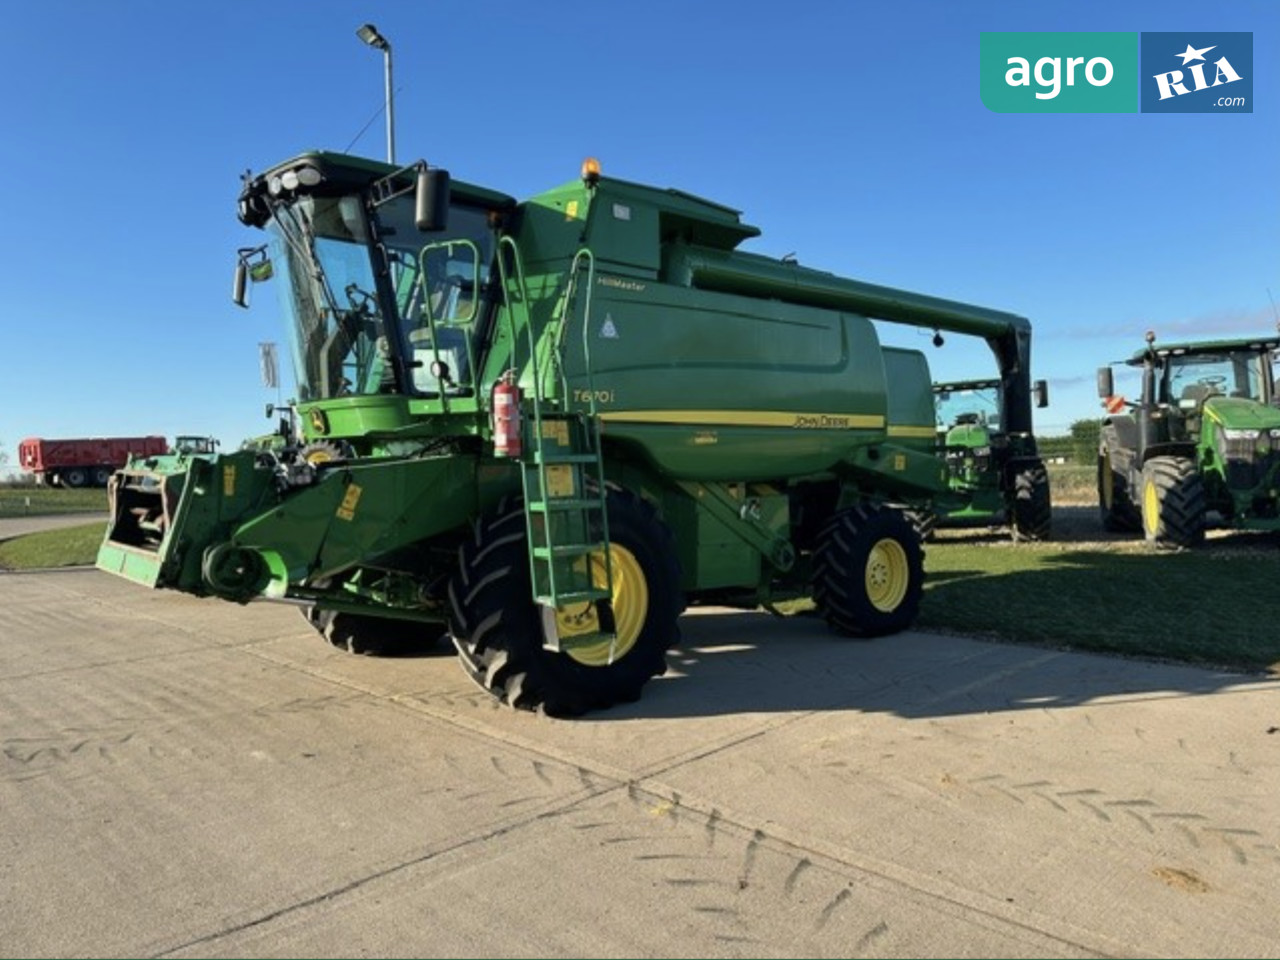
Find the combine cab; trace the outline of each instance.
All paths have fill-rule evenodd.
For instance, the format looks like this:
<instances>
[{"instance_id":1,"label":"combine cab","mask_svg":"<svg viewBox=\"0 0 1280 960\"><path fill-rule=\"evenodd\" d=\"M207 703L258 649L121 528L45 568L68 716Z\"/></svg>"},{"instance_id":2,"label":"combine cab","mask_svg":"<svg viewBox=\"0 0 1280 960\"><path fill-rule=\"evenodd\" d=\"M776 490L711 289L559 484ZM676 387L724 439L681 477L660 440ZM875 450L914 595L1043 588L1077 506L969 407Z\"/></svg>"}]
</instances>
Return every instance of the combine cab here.
<instances>
[{"instance_id":1,"label":"combine cab","mask_svg":"<svg viewBox=\"0 0 1280 960\"><path fill-rule=\"evenodd\" d=\"M322 635L352 650L449 635L467 672L480 685L513 705L569 715L636 698L649 677L662 673L686 601L749 607L810 594L835 631L872 638L910 627L923 586L922 547L897 503L927 502L948 489L947 470L934 448L928 363L918 351L881 349L873 318L986 337L999 363L1019 429L1029 430L1029 323L1013 315L871 285L737 250L758 232L731 209L684 193L601 176L590 162L579 179L523 202L420 164L400 169L350 156L310 152L246 179L238 207L243 224L270 232L271 243L241 251L235 297L243 306L254 283L280 283L288 306L299 440L211 456L157 457L133 462L113 479L113 521L98 566L148 585L242 601L264 598L294 602Z\"/></svg>"},{"instance_id":2,"label":"combine cab","mask_svg":"<svg viewBox=\"0 0 1280 960\"><path fill-rule=\"evenodd\" d=\"M1114 531L1143 532L1147 540L1159 546L1185 548L1200 544L1211 518L1237 529L1280 530L1280 422L1274 360L1280 341L1276 336L1190 343L1158 344L1149 332L1146 347L1126 362L1142 371L1139 399L1131 403L1116 395L1111 366L1098 370L1098 392L1112 412L1102 423L1098 461L1098 495L1103 525Z\"/></svg>"}]
</instances>

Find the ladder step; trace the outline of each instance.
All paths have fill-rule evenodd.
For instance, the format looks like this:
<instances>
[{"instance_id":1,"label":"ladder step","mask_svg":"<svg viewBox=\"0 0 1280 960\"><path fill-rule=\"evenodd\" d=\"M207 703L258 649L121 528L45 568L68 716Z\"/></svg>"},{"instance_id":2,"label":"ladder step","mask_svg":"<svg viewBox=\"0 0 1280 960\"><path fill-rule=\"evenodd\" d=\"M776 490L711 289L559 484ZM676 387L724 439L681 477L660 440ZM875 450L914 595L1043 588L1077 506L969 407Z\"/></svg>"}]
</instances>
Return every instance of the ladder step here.
<instances>
[{"instance_id":1,"label":"ladder step","mask_svg":"<svg viewBox=\"0 0 1280 960\"><path fill-rule=\"evenodd\" d=\"M536 559L544 560L582 556L586 556L599 552L603 552L605 548L604 542L589 544L566 544L549 547L535 546L531 548L531 555Z\"/></svg>"},{"instance_id":2,"label":"ladder step","mask_svg":"<svg viewBox=\"0 0 1280 960\"><path fill-rule=\"evenodd\" d=\"M551 608L558 606L562 607L567 604L596 601L609 598L609 591L602 589L565 592L561 592L554 598L546 594L535 596L535 602Z\"/></svg>"},{"instance_id":3,"label":"ladder step","mask_svg":"<svg viewBox=\"0 0 1280 960\"><path fill-rule=\"evenodd\" d=\"M534 451L532 465L540 463L547 465L568 464L595 464L597 460L596 454L565 454L541 451Z\"/></svg>"},{"instance_id":4,"label":"ladder step","mask_svg":"<svg viewBox=\"0 0 1280 960\"><path fill-rule=\"evenodd\" d=\"M550 512L562 512L576 510L603 510L603 505L600 499L552 498L548 500L532 500L527 503L530 511L543 513Z\"/></svg>"}]
</instances>

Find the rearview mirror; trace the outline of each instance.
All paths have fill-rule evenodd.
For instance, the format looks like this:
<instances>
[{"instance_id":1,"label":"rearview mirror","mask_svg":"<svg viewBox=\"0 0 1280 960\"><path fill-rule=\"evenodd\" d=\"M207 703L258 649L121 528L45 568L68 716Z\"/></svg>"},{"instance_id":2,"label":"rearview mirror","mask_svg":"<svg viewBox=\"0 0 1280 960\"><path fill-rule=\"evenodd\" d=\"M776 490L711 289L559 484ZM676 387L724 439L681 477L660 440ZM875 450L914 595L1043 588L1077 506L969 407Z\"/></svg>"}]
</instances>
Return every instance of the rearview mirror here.
<instances>
[{"instance_id":1,"label":"rearview mirror","mask_svg":"<svg viewBox=\"0 0 1280 960\"><path fill-rule=\"evenodd\" d=\"M450 192L450 177L448 171L437 168L428 168L425 164L419 168L415 196L415 217L417 228L424 232L439 232L447 227Z\"/></svg>"},{"instance_id":2,"label":"rearview mirror","mask_svg":"<svg viewBox=\"0 0 1280 960\"><path fill-rule=\"evenodd\" d=\"M1032 387L1033 393L1033 401L1036 408L1044 408L1048 406L1049 401L1047 381L1042 379L1034 382Z\"/></svg>"},{"instance_id":3,"label":"rearview mirror","mask_svg":"<svg viewBox=\"0 0 1280 960\"><path fill-rule=\"evenodd\" d=\"M248 269L245 260L239 260L236 265L233 286L233 302L244 309L248 307L247 293Z\"/></svg>"},{"instance_id":4,"label":"rearview mirror","mask_svg":"<svg viewBox=\"0 0 1280 960\"><path fill-rule=\"evenodd\" d=\"M1108 366L1099 368L1097 372L1097 387L1098 395L1102 400L1114 395L1114 385L1112 369Z\"/></svg>"}]
</instances>

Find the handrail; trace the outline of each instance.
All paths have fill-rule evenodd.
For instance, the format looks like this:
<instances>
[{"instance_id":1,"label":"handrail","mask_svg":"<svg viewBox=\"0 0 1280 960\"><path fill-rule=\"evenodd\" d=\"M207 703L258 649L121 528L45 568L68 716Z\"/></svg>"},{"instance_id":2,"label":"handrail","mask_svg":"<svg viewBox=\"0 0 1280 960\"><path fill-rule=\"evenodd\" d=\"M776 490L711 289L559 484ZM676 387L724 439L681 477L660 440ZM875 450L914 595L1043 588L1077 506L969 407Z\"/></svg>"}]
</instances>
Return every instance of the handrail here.
<instances>
[{"instance_id":1,"label":"handrail","mask_svg":"<svg viewBox=\"0 0 1280 960\"><path fill-rule=\"evenodd\" d=\"M478 293L480 256L478 246L471 239L460 238L444 241L437 241L424 245L418 253L419 275L418 280L423 292L423 313L426 317L431 340L433 367L430 372L437 379L437 389L443 413L449 413L449 402L440 362L439 346L435 319L431 304L431 291L427 283L428 274L426 258L429 252L439 249L450 250L455 246L471 247L474 269L474 285ZM466 338L467 357L470 375L476 376L476 361L472 336L469 329ZM477 298L473 295L471 316L465 320L459 321L469 328L473 326L476 313Z\"/></svg>"}]
</instances>

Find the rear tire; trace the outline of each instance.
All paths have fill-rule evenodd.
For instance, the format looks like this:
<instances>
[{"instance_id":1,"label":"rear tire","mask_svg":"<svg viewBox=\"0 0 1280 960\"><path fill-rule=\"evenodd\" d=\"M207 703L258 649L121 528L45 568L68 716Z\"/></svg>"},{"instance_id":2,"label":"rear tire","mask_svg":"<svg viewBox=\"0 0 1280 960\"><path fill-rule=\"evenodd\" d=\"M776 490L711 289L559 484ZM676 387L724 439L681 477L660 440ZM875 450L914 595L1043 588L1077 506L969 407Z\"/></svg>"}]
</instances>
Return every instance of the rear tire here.
<instances>
[{"instance_id":1,"label":"rear tire","mask_svg":"<svg viewBox=\"0 0 1280 960\"><path fill-rule=\"evenodd\" d=\"M1014 541L1041 541L1050 539L1052 523L1052 510L1048 472L1044 464L1037 460L1016 470L1013 480L1013 497L1010 507L1010 522Z\"/></svg>"},{"instance_id":2,"label":"rear tire","mask_svg":"<svg viewBox=\"0 0 1280 960\"><path fill-rule=\"evenodd\" d=\"M628 492L611 490L607 500L609 533L614 559L613 613L618 626L615 659L609 664L608 651L589 647L567 652L543 649L538 606L533 603L525 517L518 503L478 522L471 538L460 548L458 569L450 584L451 634L465 671L476 683L512 707L543 711L552 716L572 716L636 700L649 679L665 672L665 651L679 639L678 617L683 608L674 538L650 505Z\"/></svg>"},{"instance_id":3,"label":"rear tire","mask_svg":"<svg viewBox=\"0 0 1280 960\"><path fill-rule=\"evenodd\" d=\"M100 487L106 487L108 484L113 471L105 467L99 467L94 470L93 477L95 486Z\"/></svg>"},{"instance_id":4,"label":"rear tire","mask_svg":"<svg viewBox=\"0 0 1280 960\"><path fill-rule=\"evenodd\" d=\"M394 656L431 648L434 644L431 625L421 622L362 615L319 609L313 605L300 608L300 612L309 625L323 638L332 645L353 654L376 656Z\"/></svg>"},{"instance_id":5,"label":"rear tire","mask_svg":"<svg viewBox=\"0 0 1280 960\"><path fill-rule=\"evenodd\" d=\"M1203 542L1206 522L1206 499L1203 480L1194 461L1183 457L1152 457L1143 467L1142 524L1147 541L1159 547L1191 548Z\"/></svg>"},{"instance_id":6,"label":"rear tire","mask_svg":"<svg viewBox=\"0 0 1280 960\"><path fill-rule=\"evenodd\" d=\"M79 488L84 487L88 479L87 471L82 468L74 467L66 470L62 475L62 480L66 486L73 488Z\"/></svg>"},{"instance_id":7,"label":"rear tire","mask_svg":"<svg viewBox=\"0 0 1280 960\"><path fill-rule=\"evenodd\" d=\"M1100 517L1104 529L1111 532L1140 532L1143 528L1141 512L1133 501L1127 476L1114 468L1109 451L1105 449L1099 453L1097 468L1097 483Z\"/></svg>"},{"instance_id":8,"label":"rear tire","mask_svg":"<svg viewBox=\"0 0 1280 960\"><path fill-rule=\"evenodd\" d=\"M831 629L850 636L869 638L900 632L916 621L923 589L923 550L917 533L903 513L895 509L861 504L838 512L823 529L814 556L813 588L815 604Z\"/></svg>"}]
</instances>

